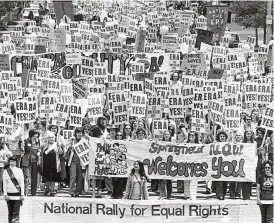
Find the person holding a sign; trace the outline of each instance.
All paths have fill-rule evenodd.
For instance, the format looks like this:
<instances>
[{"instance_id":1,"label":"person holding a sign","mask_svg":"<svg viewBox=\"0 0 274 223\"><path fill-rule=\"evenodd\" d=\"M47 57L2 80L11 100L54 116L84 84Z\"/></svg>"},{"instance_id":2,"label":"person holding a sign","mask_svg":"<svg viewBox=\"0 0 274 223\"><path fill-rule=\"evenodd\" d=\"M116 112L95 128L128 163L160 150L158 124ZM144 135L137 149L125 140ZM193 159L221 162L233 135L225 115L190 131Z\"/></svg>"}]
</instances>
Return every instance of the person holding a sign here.
<instances>
[{"instance_id":1,"label":"person holding a sign","mask_svg":"<svg viewBox=\"0 0 274 223\"><path fill-rule=\"evenodd\" d=\"M225 197L227 190L227 182L225 181L216 181L215 184L216 189L216 193L217 199L222 200L226 199L225 198ZM217 134L216 138L217 142L226 142L228 138L228 136L225 131L221 131Z\"/></svg>"},{"instance_id":2,"label":"person holding a sign","mask_svg":"<svg viewBox=\"0 0 274 223\"><path fill-rule=\"evenodd\" d=\"M42 147L43 155L43 182L45 182L46 189L45 190L44 195L46 195L50 192L50 196L54 196L54 190L55 182L59 182L60 180L60 169L57 168L58 164L60 164L60 160L59 155L61 155L63 152L62 148L55 141L55 134L52 132L48 132L47 137L48 140L46 144Z\"/></svg>"},{"instance_id":3,"label":"person holding a sign","mask_svg":"<svg viewBox=\"0 0 274 223\"><path fill-rule=\"evenodd\" d=\"M160 178L159 182L160 198L161 199L169 199L171 198L172 188L172 181L170 180L161 180ZM163 138L162 141L171 142L171 135L169 131L170 130L165 130L163 134Z\"/></svg>"},{"instance_id":4,"label":"person holding a sign","mask_svg":"<svg viewBox=\"0 0 274 223\"><path fill-rule=\"evenodd\" d=\"M196 180L185 180L184 183L184 199L187 199L196 200L196 196L198 183ZM187 143L194 144L199 144L199 137L197 133L198 132L191 132L188 134L188 138Z\"/></svg>"},{"instance_id":5,"label":"person holding a sign","mask_svg":"<svg viewBox=\"0 0 274 223\"><path fill-rule=\"evenodd\" d=\"M261 222L264 223L268 223L273 222L273 168L272 164L273 165L272 161L268 160L267 160L263 163L264 173L258 177L257 182L257 203L260 207L261 215ZM265 201L269 201L268 203Z\"/></svg>"},{"instance_id":6,"label":"person holding a sign","mask_svg":"<svg viewBox=\"0 0 274 223\"><path fill-rule=\"evenodd\" d=\"M9 166L4 172L3 177L3 181L4 197L7 203L9 215L8 213L8 221L11 222L19 222L20 206L21 206L24 199L24 178L23 173L21 169L16 167L17 157L13 156L9 158Z\"/></svg>"},{"instance_id":7,"label":"person holding a sign","mask_svg":"<svg viewBox=\"0 0 274 223\"><path fill-rule=\"evenodd\" d=\"M243 200L250 200L251 193L252 187L252 183L248 182L238 182L237 191L239 192L241 189ZM244 134L243 143L256 143L255 141L254 132L250 131L252 130L247 130Z\"/></svg>"},{"instance_id":8,"label":"person holding a sign","mask_svg":"<svg viewBox=\"0 0 274 223\"><path fill-rule=\"evenodd\" d=\"M31 181L31 196L36 196L37 184L37 178L38 174L37 167L40 161L40 147L39 132L35 129L31 129L29 132L29 138L25 140L25 144L24 153L22 160L23 171L25 179L25 192L27 196L28 194L28 190L29 184Z\"/></svg>"},{"instance_id":9,"label":"person holding a sign","mask_svg":"<svg viewBox=\"0 0 274 223\"><path fill-rule=\"evenodd\" d=\"M264 135L266 134L265 129L261 128L258 128L256 132L257 134L257 138L256 136L255 140L257 143L257 149L258 159L256 171L256 177L258 178L259 175L262 175L264 170L263 171L262 163L264 162L265 158L266 150L265 152L264 145Z\"/></svg>"},{"instance_id":10,"label":"person holding a sign","mask_svg":"<svg viewBox=\"0 0 274 223\"><path fill-rule=\"evenodd\" d=\"M70 166L70 181L69 194L73 197L79 197L82 191L82 168L80 159L76 152L74 150L73 145L79 142L82 138L82 129L78 128L76 128L74 132L74 137L76 138L72 140L70 148L68 149L70 154L69 160L68 162L68 166Z\"/></svg>"},{"instance_id":11,"label":"person holding a sign","mask_svg":"<svg viewBox=\"0 0 274 223\"><path fill-rule=\"evenodd\" d=\"M268 143L267 142L266 148L268 159L272 161L273 163L273 155L274 139L274 134L272 131L272 134L270 136Z\"/></svg>"},{"instance_id":12,"label":"person holding a sign","mask_svg":"<svg viewBox=\"0 0 274 223\"><path fill-rule=\"evenodd\" d=\"M239 192L242 186L242 183L241 182L231 181L229 182L229 186L230 198L232 199L236 199L236 196L241 194ZM234 139L234 143L242 143L243 139L243 137L242 132L238 131L235 134Z\"/></svg>"},{"instance_id":13,"label":"person holding a sign","mask_svg":"<svg viewBox=\"0 0 274 223\"><path fill-rule=\"evenodd\" d=\"M135 161L134 163L134 167L131 172L128 178L126 187L126 191L124 196L123 199L140 200L148 200L148 196L147 181L147 176L145 172L143 163L140 161Z\"/></svg>"}]
</instances>

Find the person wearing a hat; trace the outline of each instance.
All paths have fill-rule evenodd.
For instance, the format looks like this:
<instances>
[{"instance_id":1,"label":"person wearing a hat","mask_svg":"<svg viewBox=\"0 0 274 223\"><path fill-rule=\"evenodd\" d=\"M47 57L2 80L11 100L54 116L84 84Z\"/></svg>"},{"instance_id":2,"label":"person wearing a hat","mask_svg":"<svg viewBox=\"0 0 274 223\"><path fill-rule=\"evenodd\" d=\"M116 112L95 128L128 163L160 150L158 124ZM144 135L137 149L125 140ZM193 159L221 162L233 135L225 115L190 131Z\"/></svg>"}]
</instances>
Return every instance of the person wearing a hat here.
<instances>
[{"instance_id":1,"label":"person wearing a hat","mask_svg":"<svg viewBox=\"0 0 274 223\"><path fill-rule=\"evenodd\" d=\"M27 196L28 194L28 190L30 182L31 182L31 196L36 196L37 184L37 180L38 172L37 168L38 164L40 161L40 153L41 153L39 137L39 132L35 129L31 129L29 132L29 138L25 140L24 154L22 160L22 164L25 181L25 192Z\"/></svg>"},{"instance_id":2,"label":"person wearing a hat","mask_svg":"<svg viewBox=\"0 0 274 223\"><path fill-rule=\"evenodd\" d=\"M7 203L8 209L8 221L11 222L19 222L20 207L22 204L23 199L24 201L24 178L22 170L16 166L17 159L16 156L11 156L9 159L9 167L5 169L3 176L3 181L4 197Z\"/></svg>"}]
</instances>

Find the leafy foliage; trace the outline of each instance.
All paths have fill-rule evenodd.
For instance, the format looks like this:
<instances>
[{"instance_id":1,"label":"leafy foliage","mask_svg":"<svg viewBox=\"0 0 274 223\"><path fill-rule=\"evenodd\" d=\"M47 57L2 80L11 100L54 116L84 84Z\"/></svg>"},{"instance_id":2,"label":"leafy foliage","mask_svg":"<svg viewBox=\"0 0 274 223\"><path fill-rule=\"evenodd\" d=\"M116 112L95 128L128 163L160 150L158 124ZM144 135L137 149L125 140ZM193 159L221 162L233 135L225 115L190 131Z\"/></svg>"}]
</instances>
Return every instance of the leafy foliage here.
<instances>
[{"instance_id":1,"label":"leafy foliage","mask_svg":"<svg viewBox=\"0 0 274 223\"><path fill-rule=\"evenodd\" d=\"M3 16L7 15L7 13L12 11L14 8L18 7L23 8L25 3L27 2L19 1L0 1L0 19Z\"/></svg>"},{"instance_id":2,"label":"leafy foliage","mask_svg":"<svg viewBox=\"0 0 274 223\"><path fill-rule=\"evenodd\" d=\"M238 24L247 28L251 27L254 28L263 28L266 20L267 10L267 2L261 1L236 1L232 3L230 8L232 12L236 15L235 22Z\"/></svg>"}]
</instances>

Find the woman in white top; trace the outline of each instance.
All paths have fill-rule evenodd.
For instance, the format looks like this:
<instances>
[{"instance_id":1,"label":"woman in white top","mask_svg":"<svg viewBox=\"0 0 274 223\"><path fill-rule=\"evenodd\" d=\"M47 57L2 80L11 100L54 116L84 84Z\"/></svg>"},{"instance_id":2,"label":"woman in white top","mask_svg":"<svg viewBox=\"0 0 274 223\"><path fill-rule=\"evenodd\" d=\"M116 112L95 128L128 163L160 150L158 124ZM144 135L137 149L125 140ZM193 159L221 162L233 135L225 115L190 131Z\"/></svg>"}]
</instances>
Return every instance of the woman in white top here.
<instances>
[{"instance_id":1,"label":"woman in white top","mask_svg":"<svg viewBox=\"0 0 274 223\"><path fill-rule=\"evenodd\" d=\"M8 221L11 222L19 222L20 207L21 207L23 199L24 199L24 178L23 174L22 169L16 167L17 157L13 156L9 158L9 167L4 171L3 178L3 183L4 197L7 203L9 215L8 213Z\"/></svg>"}]
</instances>

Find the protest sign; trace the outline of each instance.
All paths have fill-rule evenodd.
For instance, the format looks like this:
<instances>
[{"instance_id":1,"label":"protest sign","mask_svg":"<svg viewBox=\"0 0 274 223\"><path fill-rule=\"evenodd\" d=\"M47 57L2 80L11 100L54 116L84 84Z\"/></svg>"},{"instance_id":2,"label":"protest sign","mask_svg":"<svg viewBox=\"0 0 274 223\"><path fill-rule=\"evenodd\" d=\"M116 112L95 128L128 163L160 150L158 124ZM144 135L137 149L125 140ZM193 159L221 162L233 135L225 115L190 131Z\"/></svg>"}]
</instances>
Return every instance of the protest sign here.
<instances>
[{"instance_id":1,"label":"protest sign","mask_svg":"<svg viewBox=\"0 0 274 223\"><path fill-rule=\"evenodd\" d=\"M140 160L144 163L145 171L150 179L176 179L200 180L233 181L244 181L255 182L255 176L256 148L255 144L241 143L234 144L226 143L216 143L203 145L191 144L187 144L171 145L167 142L152 142L148 140L140 141L105 141L101 139L92 138L90 153L90 166L89 164L90 175L101 176L110 176L115 174L115 177L126 177L130 172L130 168L126 168L134 165L135 160ZM126 154L127 159L117 165L117 162L106 164L105 160L109 159L109 155L115 157L117 152ZM138 142L138 147L134 146Z\"/></svg>"},{"instance_id":2,"label":"protest sign","mask_svg":"<svg viewBox=\"0 0 274 223\"><path fill-rule=\"evenodd\" d=\"M225 125L226 129L231 130L238 130L240 127L240 117L241 111L239 107L232 106L234 107L225 107Z\"/></svg>"},{"instance_id":3,"label":"protest sign","mask_svg":"<svg viewBox=\"0 0 274 223\"><path fill-rule=\"evenodd\" d=\"M274 114L273 103L267 107L262 117L262 120L261 127L266 128L266 129L274 131Z\"/></svg>"},{"instance_id":4,"label":"protest sign","mask_svg":"<svg viewBox=\"0 0 274 223\"><path fill-rule=\"evenodd\" d=\"M82 109L81 105L75 104L70 104L70 114L69 112L70 120L70 126L76 127L77 129L77 127L81 128L82 126L82 119L85 114L84 113L82 110Z\"/></svg>"},{"instance_id":5,"label":"protest sign","mask_svg":"<svg viewBox=\"0 0 274 223\"><path fill-rule=\"evenodd\" d=\"M52 94L45 94L40 97L40 104L39 108L40 112L40 116L44 118L50 118L50 115L53 114L56 102L56 95Z\"/></svg>"},{"instance_id":6,"label":"protest sign","mask_svg":"<svg viewBox=\"0 0 274 223\"><path fill-rule=\"evenodd\" d=\"M184 101L182 96L180 95L169 95L168 99L169 111L169 117L172 118L179 118L184 117L184 109L185 109L184 105Z\"/></svg>"},{"instance_id":7,"label":"protest sign","mask_svg":"<svg viewBox=\"0 0 274 223\"><path fill-rule=\"evenodd\" d=\"M73 97L77 99L82 98L86 98L88 88L87 85L87 80L84 78L78 78L77 80L73 79L72 78L72 83Z\"/></svg>"},{"instance_id":8,"label":"protest sign","mask_svg":"<svg viewBox=\"0 0 274 223\"><path fill-rule=\"evenodd\" d=\"M137 33L135 41L135 51L138 52L144 52L145 43L146 35L146 30L140 29L137 32Z\"/></svg>"},{"instance_id":9,"label":"protest sign","mask_svg":"<svg viewBox=\"0 0 274 223\"><path fill-rule=\"evenodd\" d=\"M177 52L176 51L178 47L178 35L172 34L166 34L162 36L161 49L164 49L173 51Z\"/></svg>"},{"instance_id":10,"label":"protest sign","mask_svg":"<svg viewBox=\"0 0 274 223\"><path fill-rule=\"evenodd\" d=\"M32 91L34 93L38 94L41 88L41 82L42 81L38 80L37 73L31 72L29 74L29 87L28 87L30 91Z\"/></svg>"},{"instance_id":11,"label":"protest sign","mask_svg":"<svg viewBox=\"0 0 274 223\"><path fill-rule=\"evenodd\" d=\"M103 115L103 94L97 94L99 93L90 95L87 97L88 101L88 109L89 117L93 117L97 118Z\"/></svg>"},{"instance_id":12,"label":"protest sign","mask_svg":"<svg viewBox=\"0 0 274 223\"><path fill-rule=\"evenodd\" d=\"M191 131L200 132L206 132L206 123L203 110L199 109L193 109L192 112L192 118Z\"/></svg>"},{"instance_id":13,"label":"protest sign","mask_svg":"<svg viewBox=\"0 0 274 223\"><path fill-rule=\"evenodd\" d=\"M196 29L205 30L207 30L207 18L205 16L201 15L196 19L196 23L195 26L196 24Z\"/></svg>"},{"instance_id":14,"label":"protest sign","mask_svg":"<svg viewBox=\"0 0 274 223\"><path fill-rule=\"evenodd\" d=\"M65 52L66 50L66 31L62 29L53 29L55 30L50 30L49 37L50 42L49 45L49 51L54 52Z\"/></svg>"},{"instance_id":15,"label":"protest sign","mask_svg":"<svg viewBox=\"0 0 274 223\"><path fill-rule=\"evenodd\" d=\"M37 121L36 120L38 111L37 106L38 108L36 99L34 100L32 99L28 101L28 113L29 111L28 119L29 123Z\"/></svg>"},{"instance_id":16,"label":"protest sign","mask_svg":"<svg viewBox=\"0 0 274 223\"><path fill-rule=\"evenodd\" d=\"M249 216L248 221L260 220L256 217L261 214L259 208L254 204L252 207L252 216L250 216L250 210L251 206L241 203L226 202L222 203L215 201L202 201L198 203L193 203L193 201L186 201L183 203L178 201L148 200L142 200L142 202L135 201L134 203L129 199L97 199L91 198L71 199L69 200L63 197L58 197L53 200L47 197L40 197L38 196L34 199L26 199L22 208L22 212L20 215L20 223L33 223L38 222L42 223L51 222L60 222L64 221L69 222L88 222L92 221L99 222L111 222L109 221L125 223L132 221L133 217L135 223L141 223L148 219L152 223L157 223L166 221L179 222L195 222L204 223L209 222L213 223L222 222L224 219L230 222L237 223L241 223L245 221L247 216ZM0 217L4 219L7 212L7 208L4 202L1 202L0 211Z\"/></svg>"},{"instance_id":17,"label":"protest sign","mask_svg":"<svg viewBox=\"0 0 274 223\"><path fill-rule=\"evenodd\" d=\"M59 79L51 78L47 80L42 80L42 87L48 91L51 92L59 93L60 92L60 88L61 80Z\"/></svg>"},{"instance_id":18,"label":"protest sign","mask_svg":"<svg viewBox=\"0 0 274 223\"><path fill-rule=\"evenodd\" d=\"M257 91L258 84L254 82L246 82L245 85L245 102L246 104L250 104L251 107L254 108L252 107L257 107L258 96Z\"/></svg>"},{"instance_id":19,"label":"protest sign","mask_svg":"<svg viewBox=\"0 0 274 223\"><path fill-rule=\"evenodd\" d=\"M272 85L269 83L270 84L263 83L259 83L258 86L257 90L257 94L258 104L262 104L267 105L271 103L271 94L273 91Z\"/></svg>"},{"instance_id":20,"label":"protest sign","mask_svg":"<svg viewBox=\"0 0 274 223\"><path fill-rule=\"evenodd\" d=\"M159 96L149 96L148 99L147 110L147 114L149 118L153 118L157 119L156 118L160 119L162 116L161 117L162 105L162 98Z\"/></svg>"},{"instance_id":21,"label":"protest sign","mask_svg":"<svg viewBox=\"0 0 274 223\"><path fill-rule=\"evenodd\" d=\"M212 44L213 36L213 32L207 30L199 29L198 28L197 33L198 33L195 46L196 47L199 49L200 49L200 46L202 42L210 45Z\"/></svg>"},{"instance_id":22,"label":"protest sign","mask_svg":"<svg viewBox=\"0 0 274 223\"><path fill-rule=\"evenodd\" d=\"M215 100L212 100L210 104L211 118L211 120L217 124L221 125L222 126L223 126L223 122L224 108L224 102L217 100L219 101Z\"/></svg>"},{"instance_id":23,"label":"protest sign","mask_svg":"<svg viewBox=\"0 0 274 223\"><path fill-rule=\"evenodd\" d=\"M60 86L60 101L64 103L73 103L73 90L72 83L62 83L61 81Z\"/></svg>"},{"instance_id":24,"label":"protest sign","mask_svg":"<svg viewBox=\"0 0 274 223\"><path fill-rule=\"evenodd\" d=\"M16 118L16 122L19 123L29 123L29 110L28 101L26 100L16 100L15 102Z\"/></svg>"},{"instance_id":25,"label":"protest sign","mask_svg":"<svg viewBox=\"0 0 274 223\"><path fill-rule=\"evenodd\" d=\"M5 114L4 113L0 113L0 137L4 137L5 135Z\"/></svg>"},{"instance_id":26,"label":"protest sign","mask_svg":"<svg viewBox=\"0 0 274 223\"><path fill-rule=\"evenodd\" d=\"M208 75L208 79L222 79L223 73L224 73L224 69L214 68L213 68L209 70Z\"/></svg>"},{"instance_id":27,"label":"protest sign","mask_svg":"<svg viewBox=\"0 0 274 223\"><path fill-rule=\"evenodd\" d=\"M62 135L64 139L65 143L65 144L67 147L67 148L71 146L71 138L73 138L74 134L74 130L63 130L63 134Z\"/></svg>"},{"instance_id":28,"label":"protest sign","mask_svg":"<svg viewBox=\"0 0 274 223\"><path fill-rule=\"evenodd\" d=\"M3 71L10 70L10 64L9 59L10 61L10 56L7 54L0 54L0 71Z\"/></svg>"},{"instance_id":29,"label":"protest sign","mask_svg":"<svg viewBox=\"0 0 274 223\"><path fill-rule=\"evenodd\" d=\"M68 104L64 104L57 102L55 106L54 113L53 113L54 115L52 120L52 124L54 125L61 126L66 126L66 122L68 117L69 117L69 106Z\"/></svg>"},{"instance_id":30,"label":"protest sign","mask_svg":"<svg viewBox=\"0 0 274 223\"><path fill-rule=\"evenodd\" d=\"M227 22L228 12L229 7L228 6L216 5L207 5L207 26L208 30L213 32L215 33L219 33L220 36L224 36L223 35L225 31Z\"/></svg>"},{"instance_id":31,"label":"protest sign","mask_svg":"<svg viewBox=\"0 0 274 223\"><path fill-rule=\"evenodd\" d=\"M164 90L168 90L170 82L169 73L170 72L158 72L154 74L154 80L155 90L158 91L159 89Z\"/></svg>"},{"instance_id":32,"label":"protest sign","mask_svg":"<svg viewBox=\"0 0 274 223\"><path fill-rule=\"evenodd\" d=\"M128 107L128 103L124 92L117 92L117 91L111 93L111 101L113 105L114 123L114 124L119 125L117 124L122 124L128 121L129 119Z\"/></svg>"},{"instance_id":33,"label":"protest sign","mask_svg":"<svg viewBox=\"0 0 274 223\"><path fill-rule=\"evenodd\" d=\"M200 70L205 68L204 67L206 66L205 59L205 55L202 53L193 53L189 54L184 54L183 57L181 65L181 69L186 72L187 75L190 75L197 76Z\"/></svg>"},{"instance_id":34,"label":"protest sign","mask_svg":"<svg viewBox=\"0 0 274 223\"><path fill-rule=\"evenodd\" d=\"M141 117L145 117L146 113L147 95L145 94L137 93L133 92L135 93L132 93L131 104L131 116Z\"/></svg>"},{"instance_id":35,"label":"protest sign","mask_svg":"<svg viewBox=\"0 0 274 223\"><path fill-rule=\"evenodd\" d=\"M66 64L81 64L82 60L81 62L81 54L79 53L66 53L66 58L65 56L66 60Z\"/></svg>"},{"instance_id":36,"label":"protest sign","mask_svg":"<svg viewBox=\"0 0 274 223\"><path fill-rule=\"evenodd\" d=\"M14 121L14 117L13 115L9 115L5 114L4 119L5 129L5 133L4 131L5 136L11 136L13 133Z\"/></svg>"},{"instance_id":37,"label":"protest sign","mask_svg":"<svg viewBox=\"0 0 274 223\"><path fill-rule=\"evenodd\" d=\"M166 120L160 119L162 120L153 120L152 125L153 136L155 139L162 140L164 136L164 133L167 129L168 131L168 120Z\"/></svg>"},{"instance_id":38,"label":"protest sign","mask_svg":"<svg viewBox=\"0 0 274 223\"><path fill-rule=\"evenodd\" d=\"M77 154L80 160L82 165L84 166L88 165L90 161L89 160L89 141L85 140L87 139L82 138L79 142L73 145L73 148L74 150Z\"/></svg>"}]
</instances>

